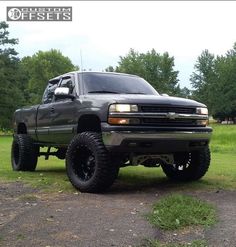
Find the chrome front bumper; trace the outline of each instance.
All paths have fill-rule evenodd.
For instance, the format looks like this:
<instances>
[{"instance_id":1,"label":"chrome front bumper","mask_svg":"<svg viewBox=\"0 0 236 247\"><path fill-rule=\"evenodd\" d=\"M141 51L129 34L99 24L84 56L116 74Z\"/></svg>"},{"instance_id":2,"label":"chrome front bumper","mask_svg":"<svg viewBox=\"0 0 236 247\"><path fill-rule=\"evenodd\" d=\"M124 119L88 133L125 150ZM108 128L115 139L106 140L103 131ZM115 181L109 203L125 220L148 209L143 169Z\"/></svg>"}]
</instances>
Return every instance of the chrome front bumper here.
<instances>
[{"instance_id":1,"label":"chrome front bumper","mask_svg":"<svg viewBox=\"0 0 236 247\"><path fill-rule=\"evenodd\" d=\"M173 140L184 141L209 141L211 137L212 133L210 132L202 132L186 131L158 132L140 132L122 131L118 132L114 131L109 131L111 132L102 132L103 141L106 147L107 146L117 146L121 145L123 141L135 142L136 141L151 141L166 140L166 141L170 140L175 141Z\"/></svg>"}]
</instances>

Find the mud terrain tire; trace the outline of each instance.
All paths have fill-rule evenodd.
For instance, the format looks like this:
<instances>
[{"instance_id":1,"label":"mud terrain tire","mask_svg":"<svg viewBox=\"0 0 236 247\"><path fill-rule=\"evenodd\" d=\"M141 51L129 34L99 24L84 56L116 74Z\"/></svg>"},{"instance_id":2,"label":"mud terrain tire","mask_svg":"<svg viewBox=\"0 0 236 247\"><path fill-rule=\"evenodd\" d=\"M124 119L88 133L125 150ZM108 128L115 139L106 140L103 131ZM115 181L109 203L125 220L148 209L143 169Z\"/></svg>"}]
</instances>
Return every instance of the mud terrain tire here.
<instances>
[{"instance_id":1,"label":"mud terrain tire","mask_svg":"<svg viewBox=\"0 0 236 247\"><path fill-rule=\"evenodd\" d=\"M89 193L101 192L105 190L111 186L116 178L119 170L118 166L111 163L108 151L104 145L102 139L101 134L93 132L83 132L83 133L76 135L72 140L68 148L66 155L66 168L69 179L73 186L77 189L82 192L91 192Z\"/></svg>"},{"instance_id":2,"label":"mud terrain tire","mask_svg":"<svg viewBox=\"0 0 236 247\"><path fill-rule=\"evenodd\" d=\"M208 169L210 164L210 158L211 160L209 147L207 147L201 150L188 153L175 153L174 156L174 164L162 164L162 168L167 177L173 180L186 182L189 181L193 181L198 180L204 176Z\"/></svg>"},{"instance_id":3,"label":"mud terrain tire","mask_svg":"<svg viewBox=\"0 0 236 247\"><path fill-rule=\"evenodd\" d=\"M18 134L14 136L14 138L11 150L11 159L12 167L14 171L33 171L36 169L38 158L39 148L35 145L34 144L31 138L26 134Z\"/></svg>"}]
</instances>

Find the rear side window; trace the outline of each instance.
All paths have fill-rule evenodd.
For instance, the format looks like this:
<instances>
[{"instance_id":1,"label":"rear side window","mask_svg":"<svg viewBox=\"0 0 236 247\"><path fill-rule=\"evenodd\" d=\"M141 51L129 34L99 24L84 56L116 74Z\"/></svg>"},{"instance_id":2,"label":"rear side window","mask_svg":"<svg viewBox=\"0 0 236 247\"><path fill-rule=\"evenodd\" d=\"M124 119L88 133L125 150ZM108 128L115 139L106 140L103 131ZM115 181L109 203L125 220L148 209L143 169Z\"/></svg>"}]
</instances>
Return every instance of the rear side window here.
<instances>
[{"instance_id":1,"label":"rear side window","mask_svg":"<svg viewBox=\"0 0 236 247\"><path fill-rule=\"evenodd\" d=\"M42 102L43 104L47 104L52 102L54 97L54 92L57 87L57 84L54 84L48 83L48 85L45 90L43 95Z\"/></svg>"}]
</instances>

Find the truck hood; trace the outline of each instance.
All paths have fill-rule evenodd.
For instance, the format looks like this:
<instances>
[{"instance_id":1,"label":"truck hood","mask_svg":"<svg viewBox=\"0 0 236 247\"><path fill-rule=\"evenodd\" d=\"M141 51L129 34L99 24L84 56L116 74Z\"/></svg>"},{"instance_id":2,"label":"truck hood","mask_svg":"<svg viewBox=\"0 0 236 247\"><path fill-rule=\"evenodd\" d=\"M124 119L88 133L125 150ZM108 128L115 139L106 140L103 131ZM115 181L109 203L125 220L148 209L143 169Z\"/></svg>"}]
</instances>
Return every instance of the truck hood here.
<instances>
[{"instance_id":1,"label":"truck hood","mask_svg":"<svg viewBox=\"0 0 236 247\"><path fill-rule=\"evenodd\" d=\"M99 100L103 100L112 103L122 103L143 104L161 104L166 105L181 106L185 106L192 107L190 106L197 107L206 107L205 105L196 101L188 99L176 97L167 96L155 95L149 95L129 94L95 94L91 95L86 95L85 97L88 101L89 99L93 100L95 99Z\"/></svg>"}]
</instances>

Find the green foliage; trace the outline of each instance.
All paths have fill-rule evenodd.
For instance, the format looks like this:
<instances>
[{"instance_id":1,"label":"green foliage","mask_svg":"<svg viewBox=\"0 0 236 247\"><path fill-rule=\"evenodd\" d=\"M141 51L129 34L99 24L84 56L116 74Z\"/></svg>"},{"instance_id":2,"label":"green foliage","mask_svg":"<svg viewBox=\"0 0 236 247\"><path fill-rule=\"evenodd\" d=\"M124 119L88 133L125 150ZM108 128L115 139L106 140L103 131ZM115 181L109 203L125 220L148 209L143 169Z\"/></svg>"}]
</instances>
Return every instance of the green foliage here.
<instances>
[{"instance_id":1,"label":"green foliage","mask_svg":"<svg viewBox=\"0 0 236 247\"><path fill-rule=\"evenodd\" d=\"M234 46L235 47L227 52L225 56L218 56L216 57L207 50L203 51L201 55L198 57L197 62L195 66L195 71L192 75L191 78L192 85L194 89L193 92L193 97L198 100L206 104L209 108L210 112L213 116L222 120L226 118L232 118L236 117L236 51L236 42Z\"/></svg>"},{"instance_id":2,"label":"green foliage","mask_svg":"<svg viewBox=\"0 0 236 247\"><path fill-rule=\"evenodd\" d=\"M175 95L179 93L180 89L178 83L178 71L174 71L174 57L169 56L168 52L161 54L157 53L154 49L145 53L140 53L132 49L130 49L129 53L123 57L121 55L118 67L116 68L116 72L126 73L130 74L134 74L142 77L148 81L153 87L157 89L158 92L162 93L166 93L171 95Z\"/></svg>"},{"instance_id":3,"label":"green foliage","mask_svg":"<svg viewBox=\"0 0 236 247\"><path fill-rule=\"evenodd\" d=\"M0 128L10 128L12 120L12 115L15 109L23 104L24 98L21 89L22 88L21 75L19 68L19 60L17 56L17 52L11 47L18 43L18 40L13 38L9 38L8 25L6 22L0 22L0 89L1 87L0 94Z\"/></svg>"},{"instance_id":4,"label":"green foliage","mask_svg":"<svg viewBox=\"0 0 236 247\"><path fill-rule=\"evenodd\" d=\"M9 38L8 24L5 22L0 22L0 99L0 129L6 130L12 128L12 117L15 110L27 104L36 104L41 102L42 95L45 89L48 80L58 75L74 70L78 70L78 67L73 65L70 59L62 55L60 51L53 49L49 51L39 51L31 57L25 57L20 61L13 46L17 44L18 40L13 38Z\"/></svg>"},{"instance_id":5,"label":"green foliage","mask_svg":"<svg viewBox=\"0 0 236 247\"><path fill-rule=\"evenodd\" d=\"M28 103L37 104L41 102L42 96L48 81L50 79L54 77L77 69L72 63L68 57L63 56L59 50L52 49L49 51L39 51L31 57L24 57L21 61L21 67L24 75L27 82L28 86L25 97L27 98Z\"/></svg>"},{"instance_id":6,"label":"green foliage","mask_svg":"<svg viewBox=\"0 0 236 247\"><path fill-rule=\"evenodd\" d=\"M173 194L163 198L155 204L152 211L148 216L148 220L154 225L162 229L167 230L180 229L178 228L194 225L199 225L208 226L213 225L216 221L216 214L215 210L212 206L207 203L189 196L177 194Z\"/></svg>"},{"instance_id":7,"label":"green foliage","mask_svg":"<svg viewBox=\"0 0 236 247\"><path fill-rule=\"evenodd\" d=\"M105 71L108 72L115 72L115 70L113 66L110 66L106 68Z\"/></svg>"},{"instance_id":8,"label":"green foliage","mask_svg":"<svg viewBox=\"0 0 236 247\"><path fill-rule=\"evenodd\" d=\"M214 71L215 59L214 55L209 52L208 50L204 50L200 56L198 57L196 65L194 66L195 70L191 76L190 80L193 87L194 88L193 93L193 98L194 98L206 104L211 111L212 109L211 101L212 97L211 92L212 84L215 83L215 76Z\"/></svg>"}]
</instances>

